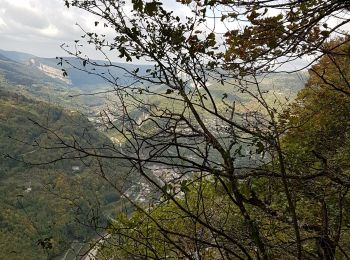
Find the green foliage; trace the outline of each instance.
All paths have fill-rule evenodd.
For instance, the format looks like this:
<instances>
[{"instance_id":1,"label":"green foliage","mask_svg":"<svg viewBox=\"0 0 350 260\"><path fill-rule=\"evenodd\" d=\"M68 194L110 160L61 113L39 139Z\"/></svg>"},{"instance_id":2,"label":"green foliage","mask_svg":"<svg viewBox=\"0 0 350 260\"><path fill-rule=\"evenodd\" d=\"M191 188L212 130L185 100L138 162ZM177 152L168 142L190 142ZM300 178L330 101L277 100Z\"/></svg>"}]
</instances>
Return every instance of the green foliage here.
<instances>
[{"instance_id":1,"label":"green foliage","mask_svg":"<svg viewBox=\"0 0 350 260\"><path fill-rule=\"evenodd\" d=\"M95 225L103 225L107 223L108 215L114 212L119 201L119 197L111 186L101 178L96 176L96 168L91 160L66 159L61 161L62 156L67 153L67 149L51 149L52 146L59 145L59 139L48 129L54 129L56 134L66 142L77 142L86 147L97 145L109 144L108 139L94 129L88 121L77 113L69 112L44 102L34 100L10 91L11 87L6 82L1 82L0 93L0 166L0 208L0 259L44 259L58 257L66 251L74 241L85 242L95 235ZM118 167L119 174L116 178L121 177L123 169ZM58 160L56 163L46 164L46 163ZM73 167L78 167L78 171L74 171ZM115 173L114 168L110 169Z\"/></svg>"},{"instance_id":2,"label":"green foliage","mask_svg":"<svg viewBox=\"0 0 350 260\"><path fill-rule=\"evenodd\" d=\"M112 222L108 230L111 235L103 244L100 251L101 256L110 257L117 256L123 259L136 259L143 256L159 259L165 258L172 259L186 259L190 257L194 257L198 251L203 259L219 259L221 251L204 241L210 241L213 234L203 225L199 221L195 222L172 201L166 201L144 210L137 210L130 216L123 214L119 214L116 219ZM230 232L245 232L244 221L236 214L238 213L234 208L230 207L229 198L225 196L223 191L216 188L213 181L207 181L202 183L192 182L186 185L187 192L176 198L176 203L178 203L192 214L196 215L200 219L200 214L206 214L206 216L214 226L221 228L223 232L230 230ZM224 219L231 224L226 227ZM193 237L197 237L197 241L193 241ZM206 209L205 213L200 210ZM203 196L201 201L200 196Z\"/></svg>"},{"instance_id":3,"label":"green foliage","mask_svg":"<svg viewBox=\"0 0 350 260\"><path fill-rule=\"evenodd\" d=\"M297 190L299 207L298 212L303 220L314 225L320 225L323 233L327 233L326 238L334 244L338 244L347 254L350 249L347 244L349 235L348 224L348 215L350 198L347 192L350 167L349 161L350 155L348 147L350 131L349 125L350 119L350 96L348 84L350 77L348 73L349 62L348 51L348 43L341 45L342 38L329 43L327 47L332 49L334 53L323 57L319 62L310 69L310 77L304 89L300 91L294 104L285 112L280 121L289 129L283 139L283 143L287 164L291 173L300 178L311 176L319 176L294 184ZM343 257L341 251L337 250L337 257ZM326 221L327 225L322 224Z\"/></svg>"}]
</instances>

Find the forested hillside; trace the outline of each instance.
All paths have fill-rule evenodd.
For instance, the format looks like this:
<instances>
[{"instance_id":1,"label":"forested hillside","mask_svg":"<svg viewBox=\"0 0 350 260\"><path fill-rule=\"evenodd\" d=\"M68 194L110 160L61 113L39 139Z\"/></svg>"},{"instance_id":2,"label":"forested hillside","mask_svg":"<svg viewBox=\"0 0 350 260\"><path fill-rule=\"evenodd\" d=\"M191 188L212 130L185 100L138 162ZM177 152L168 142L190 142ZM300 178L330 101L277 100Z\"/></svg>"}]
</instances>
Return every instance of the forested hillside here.
<instances>
[{"instance_id":1,"label":"forested hillside","mask_svg":"<svg viewBox=\"0 0 350 260\"><path fill-rule=\"evenodd\" d=\"M0 259L44 259L62 256L74 241L81 242L88 240L95 236L95 225L105 225L109 215L118 208L117 203L120 196L102 178L98 178L92 160L70 159L75 156L66 149L51 150L50 147L60 147L60 141L71 142L77 142L85 148L97 145L110 145L110 141L102 134L98 132L83 116L76 112L70 112L54 105L32 99L17 93L11 92L13 86L3 80L0 84L0 189L1 198L0 203ZM104 214L96 214L96 223L89 222L94 213L99 210ZM117 175L121 178L123 171L119 165ZM54 135L49 131L54 131L59 137Z\"/></svg>"}]
</instances>

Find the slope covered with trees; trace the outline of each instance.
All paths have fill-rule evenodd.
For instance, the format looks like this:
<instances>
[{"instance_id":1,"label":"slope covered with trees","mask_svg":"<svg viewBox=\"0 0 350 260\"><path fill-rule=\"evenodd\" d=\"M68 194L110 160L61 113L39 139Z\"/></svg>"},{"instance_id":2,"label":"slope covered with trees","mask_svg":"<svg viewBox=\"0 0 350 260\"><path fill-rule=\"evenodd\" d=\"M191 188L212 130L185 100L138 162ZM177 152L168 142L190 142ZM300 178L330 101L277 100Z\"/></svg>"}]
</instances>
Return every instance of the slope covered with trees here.
<instances>
[{"instance_id":1,"label":"slope covered with trees","mask_svg":"<svg viewBox=\"0 0 350 260\"><path fill-rule=\"evenodd\" d=\"M37 101L12 91L15 87L3 80L0 84L0 179L1 208L0 217L0 259L59 259L70 247L73 242L82 243L89 240L96 235L97 227L106 225L109 215L116 211L118 207L119 196L111 186L101 178L97 178L96 166L92 160L84 160L68 149L60 149L62 142L69 143L79 142L85 149L89 147L111 145L110 141L90 124L86 118L76 112L70 112L59 107L41 101ZM118 170L110 166L116 176L115 186L123 175L123 168L118 165ZM50 149L54 143L56 149Z\"/></svg>"}]
</instances>

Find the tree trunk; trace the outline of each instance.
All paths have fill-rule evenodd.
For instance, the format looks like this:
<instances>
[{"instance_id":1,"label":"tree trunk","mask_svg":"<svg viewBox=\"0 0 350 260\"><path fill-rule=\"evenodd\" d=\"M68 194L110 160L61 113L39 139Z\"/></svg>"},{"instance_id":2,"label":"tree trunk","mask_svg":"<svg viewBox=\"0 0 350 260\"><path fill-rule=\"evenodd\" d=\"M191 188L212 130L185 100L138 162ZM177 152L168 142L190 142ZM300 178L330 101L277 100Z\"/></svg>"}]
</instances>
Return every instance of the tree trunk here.
<instances>
[{"instance_id":1,"label":"tree trunk","mask_svg":"<svg viewBox=\"0 0 350 260\"><path fill-rule=\"evenodd\" d=\"M321 236L319 237L318 237L316 242L317 244L318 254L320 259L325 260L332 260L335 258L335 254L336 248L335 243L328 237Z\"/></svg>"}]
</instances>

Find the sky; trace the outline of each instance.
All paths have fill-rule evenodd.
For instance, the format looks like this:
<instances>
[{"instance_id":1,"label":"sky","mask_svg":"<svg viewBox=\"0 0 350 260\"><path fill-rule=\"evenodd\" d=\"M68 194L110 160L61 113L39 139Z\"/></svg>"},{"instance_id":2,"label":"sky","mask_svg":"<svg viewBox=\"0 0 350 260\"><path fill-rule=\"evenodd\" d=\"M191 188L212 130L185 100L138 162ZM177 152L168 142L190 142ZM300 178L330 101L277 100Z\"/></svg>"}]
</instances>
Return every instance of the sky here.
<instances>
[{"instance_id":1,"label":"sky","mask_svg":"<svg viewBox=\"0 0 350 260\"><path fill-rule=\"evenodd\" d=\"M26 52L43 57L52 57L59 56L64 54L60 47L62 43L73 41L83 35L76 25L77 22L84 26L92 22L93 18L80 10L74 9L67 9L64 5L62 0L0 0L0 49Z\"/></svg>"},{"instance_id":2,"label":"sky","mask_svg":"<svg viewBox=\"0 0 350 260\"><path fill-rule=\"evenodd\" d=\"M77 23L85 29L90 29L94 28L94 22L96 19L90 14L76 8L66 8L63 0L0 0L0 49L30 53L40 57L50 57L63 56L68 55L61 49L60 45L64 43L73 43L75 39L79 39L83 34L80 28L76 25ZM175 1L167 0L163 2L182 16L189 13L185 6L177 4ZM86 48L85 51L91 58L100 58L93 49Z\"/></svg>"},{"instance_id":3,"label":"sky","mask_svg":"<svg viewBox=\"0 0 350 260\"><path fill-rule=\"evenodd\" d=\"M64 0L0 0L0 49L30 53L40 57L46 57L67 56L67 53L62 50L60 45L64 43L74 43L74 40L79 39L83 33L77 24L90 31L95 29L94 22L97 19L92 15L82 10L75 8L67 8L64 4ZM189 8L176 2L175 0L162 0L163 3L166 8L173 10L175 14L181 17L190 16L191 12ZM88 47L84 47L85 53L91 58L97 59L102 58L94 49ZM224 31L228 29L221 24L218 23L214 24L209 24L207 29L214 28L216 32ZM112 60L119 61L116 55ZM99 28L99 30L104 30L104 28Z\"/></svg>"},{"instance_id":4,"label":"sky","mask_svg":"<svg viewBox=\"0 0 350 260\"><path fill-rule=\"evenodd\" d=\"M67 54L61 49L60 45L64 43L74 43L74 40L79 39L83 33L77 23L83 28L91 31L95 30L94 23L96 19L93 15L77 8L72 7L68 9L65 5L63 0L0 0L0 49L30 53L40 57L47 57L66 56ZM174 0L162 0L164 8L173 10L175 14L182 18L186 16L191 16L191 10L186 6L178 3ZM216 32L226 32L227 28L218 20L214 23L214 19L208 19L207 23L204 27L198 29L211 31L214 27ZM84 47L85 53L91 58L103 58L92 48ZM106 29L101 25L98 32ZM101 33L109 35L109 31ZM118 60L117 56L111 59Z\"/></svg>"}]
</instances>

